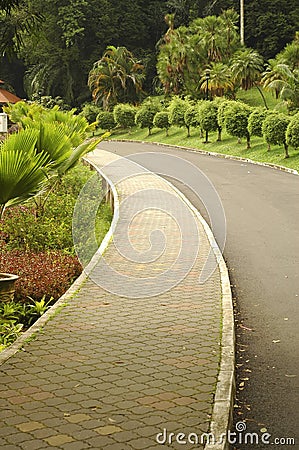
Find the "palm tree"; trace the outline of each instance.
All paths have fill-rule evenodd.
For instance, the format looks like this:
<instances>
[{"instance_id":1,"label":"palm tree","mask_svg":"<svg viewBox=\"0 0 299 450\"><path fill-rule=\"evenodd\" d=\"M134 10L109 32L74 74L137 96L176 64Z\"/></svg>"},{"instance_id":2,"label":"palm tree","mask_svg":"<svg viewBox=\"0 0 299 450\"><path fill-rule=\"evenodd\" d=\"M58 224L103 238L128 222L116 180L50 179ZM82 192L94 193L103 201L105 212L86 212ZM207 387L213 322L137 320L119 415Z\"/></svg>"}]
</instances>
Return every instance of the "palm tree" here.
<instances>
[{"instance_id":1,"label":"palm tree","mask_svg":"<svg viewBox=\"0 0 299 450\"><path fill-rule=\"evenodd\" d=\"M222 59L223 49L223 23L220 17L212 16L208 16L203 19L198 19L199 33L202 44L206 50L206 54L209 62L215 61L219 61Z\"/></svg>"},{"instance_id":2,"label":"palm tree","mask_svg":"<svg viewBox=\"0 0 299 450\"><path fill-rule=\"evenodd\" d=\"M207 86L209 82L208 87L212 97L217 96L221 97L228 91L234 89L234 85L232 79L230 68L225 64L221 62L214 62L209 65L209 77L208 82L206 76L207 75L203 75L200 81L201 90L206 92Z\"/></svg>"},{"instance_id":3,"label":"palm tree","mask_svg":"<svg viewBox=\"0 0 299 450\"><path fill-rule=\"evenodd\" d=\"M93 99L97 103L102 102L104 109L108 109L118 102L137 101L139 95L142 91L142 83L144 79L144 67L141 62L136 60L131 52L124 47L119 47L109 46L100 60L94 63L93 67L89 74L88 85L92 92Z\"/></svg>"},{"instance_id":4,"label":"palm tree","mask_svg":"<svg viewBox=\"0 0 299 450\"><path fill-rule=\"evenodd\" d=\"M157 63L157 70L159 78L164 88L166 94L172 93L179 94L183 92L185 88L185 76L192 71L189 62L189 53L188 39L186 34L186 30L183 26L175 30L170 33L166 33L165 38L166 43L161 45Z\"/></svg>"},{"instance_id":5,"label":"palm tree","mask_svg":"<svg viewBox=\"0 0 299 450\"><path fill-rule=\"evenodd\" d=\"M287 64L281 64L277 63L276 65L272 65L272 71L270 65L263 75L262 82L265 89L274 91L277 99L278 97L287 104L288 109L298 108L299 104L299 69L291 70Z\"/></svg>"},{"instance_id":6,"label":"palm tree","mask_svg":"<svg viewBox=\"0 0 299 450\"><path fill-rule=\"evenodd\" d=\"M254 86L256 82L260 77L261 72L263 71L264 65L263 59L261 55L256 51L252 49L248 48L243 48L235 53L232 59L231 64L232 74L234 78L240 85L242 89L247 90Z\"/></svg>"},{"instance_id":7,"label":"palm tree","mask_svg":"<svg viewBox=\"0 0 299 450\"><path fill-rule=\"evenodd\" d=\"M262 56L256 51L250 48L243 48L237 51L234 55L231 62L231 68L234 82L239 84L243 90L247 90L255 86L258 90L263 99L266 108L268 108L265 98L258 84L259 79L260 81L261 74L264 68L264 64Z\"/></svg>"},{"instance_id":8,"label":"palm tree","mask_svg":"<svg viewBox=\"0 0 299 450\"><path fill-rule=\"evenodd\" d=\"M297 38L296 40L292 42L286 45L286 46L281 53L277 55L277 59L279 63L286 64L292 69L290 70L298 69L299 67L299 36L297 41Z\"/></svg>"}]
</instances>

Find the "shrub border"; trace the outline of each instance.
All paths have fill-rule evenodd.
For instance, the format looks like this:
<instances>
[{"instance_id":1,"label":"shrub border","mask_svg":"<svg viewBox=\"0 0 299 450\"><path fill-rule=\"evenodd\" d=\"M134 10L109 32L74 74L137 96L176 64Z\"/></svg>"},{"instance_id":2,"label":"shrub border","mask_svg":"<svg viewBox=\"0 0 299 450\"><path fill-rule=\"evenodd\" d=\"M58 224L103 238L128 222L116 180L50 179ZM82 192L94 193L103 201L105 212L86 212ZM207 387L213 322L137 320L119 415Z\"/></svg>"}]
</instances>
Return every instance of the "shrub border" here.
<instances>
[{"instance_id":1,"label":"shrub border","mask_svg":"<svg viewBox=\"0 0 299 450\"><path fill-rule=\"evenodd\" d=\"M54 317L58 313L60 309L67 305L68 303L82 287L88 279L88 275L92 270L99 259L106 249L113 235L119 215L119 203L117 191L111 180L97 167L86 158L83 159L104 178L111 190L114 200L114 205L113 218L109 230L102 241L100 246L87 266L64 294L26 331L19 336L14 343L5 349L0 354L0 366L12 356L19 351L26 351L24 345L29 341L35 338L37 333L41 332L46 323Z\"/></svg>"}]
</instances>

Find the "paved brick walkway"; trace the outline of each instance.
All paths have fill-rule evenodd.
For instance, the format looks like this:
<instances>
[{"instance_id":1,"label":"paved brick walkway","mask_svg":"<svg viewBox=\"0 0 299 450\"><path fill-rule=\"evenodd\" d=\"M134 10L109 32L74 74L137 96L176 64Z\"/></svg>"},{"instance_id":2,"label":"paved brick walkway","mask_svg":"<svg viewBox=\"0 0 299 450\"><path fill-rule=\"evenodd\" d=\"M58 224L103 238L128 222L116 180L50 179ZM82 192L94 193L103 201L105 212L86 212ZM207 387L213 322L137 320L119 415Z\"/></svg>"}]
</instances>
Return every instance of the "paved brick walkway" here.
<instances>
[{"instance_id":1,"label":"paved brick walkway","mask_svg":"<svg viewBox=\"0 0 299 450\"><path fill-rule=\"evenodd\" d=\"M172 448L204 448L198 444L158 444L155 436L164 429L169 433L195 433L199 436L209 428L220 357L221 289L219 269L202 285L197 282L210 247L201 224L192 213L200 234L200 250L192 269L178 285L163 293L163 274L179 248L180 230L176 222L167 214L150 209L130 222L129 238L141 254L149 248L148 236L153 229L161 229L168 240L164 253L146 263L130 261L118 251L113 241L105 252L105 260L119 272L140 281L140 277L144 280L145 292L139 299L133 288L131 298L108 292L90 279L85 282L77 293L24 348L1 365L1 409L0 448L4 450L15 449L83 449L112 450ZM153 196L156 189L176 196L179 202L184 203L166 182L150 173L144 173L137 177L127 178L117 185L120 202L120 216L114 237L122 246L121 237L129 223L125 212L136 207L136 197L145 208L151 194L147 189L150 185ZM116 157L107 152L97 151L89 159L100 167ZM187 222L190 217L181 208L179 219L191 232ZM183 245L192 245L192 236L188 232ZM149 296L158 286L162 293L145 297L148 288ZM116 169L106 169L112 180ZM181 276L181 262L174 272ZM124 169L120 159L118 168L121 174ZM188 258L186 251L181 258ZM126 209L121 210L126 201Z\"/></svg>"}]
</instances>

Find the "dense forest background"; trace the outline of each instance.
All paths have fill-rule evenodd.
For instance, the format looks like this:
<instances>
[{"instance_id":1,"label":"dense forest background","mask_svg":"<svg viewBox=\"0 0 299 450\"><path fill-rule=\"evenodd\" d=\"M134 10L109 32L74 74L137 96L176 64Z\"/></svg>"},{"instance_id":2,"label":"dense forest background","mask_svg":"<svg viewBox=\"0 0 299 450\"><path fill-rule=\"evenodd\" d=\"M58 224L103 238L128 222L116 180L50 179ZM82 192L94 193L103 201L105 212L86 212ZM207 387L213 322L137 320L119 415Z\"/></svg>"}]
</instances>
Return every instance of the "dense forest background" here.
<instances>
[{"instance_id":1,"label":"dense forest background","mask_svg":"<svg viewBox=\"0 0 299 450\"><path fill-rule=\"evenodd\" d=\"M146 70L146 79L143 86L148 93L152 93L156 72L157 44L168 28L164 18L167 13L174 13L174 26L187 25L196 18L220 13L224 9L233 8L239 13L239 0L33 0L24 0L11 10L4 9L6 0L0 0L0 46L1 50L0 69L0 78L13 88L19 97L28 97L35 91L43 95L61 96L67 103L76 106L90 100L90 91L87 86L88 74L94 62L99 60L108 45L124 46L144 63ZM245 0L245 44L257 50L266 59L272 58L294 39L295 33L299 28L299 9L298 0Z\"/></svg>"}]
</instances>

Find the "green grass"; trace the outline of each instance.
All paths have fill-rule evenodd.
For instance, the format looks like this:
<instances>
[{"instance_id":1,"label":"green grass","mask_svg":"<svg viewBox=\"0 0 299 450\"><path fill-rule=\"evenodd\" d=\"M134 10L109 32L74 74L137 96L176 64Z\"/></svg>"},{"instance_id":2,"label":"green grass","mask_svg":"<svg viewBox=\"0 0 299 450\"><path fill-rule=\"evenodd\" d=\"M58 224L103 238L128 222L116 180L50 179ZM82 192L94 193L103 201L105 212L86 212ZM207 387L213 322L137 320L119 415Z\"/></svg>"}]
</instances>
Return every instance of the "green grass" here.
<instances>
[{"instance_id":1,"label":"green grass","mask_svg":"<svg viewBox=\"0 0 299 450\"><path fill-rule=\"evenodd\" d=\"M257 88L253 86L253 88L247 91L240 89L237 93L236 98L253 107L259 107L257 106L263 107L265 106L261 95ZM278 109L282 112L287 113L287 108L282 103L280 99L276 99L271 92L262 89L262 91L269 109Z\"/></svg>"},{"instance_id":2,"label":"green grass","mask_svg":"<svg viewBox=\"0 0 299 450\"><path fill-rule=\"evenodd\" d=\"M169 131L169 136L167 137L164 130L154 129L149 137L147 129L142 129L135 127L129 134L127 131L115 130L109 139L122 140L132 140L148 142L155 142L181 146L195 149L241 157L250 159L256 161L275 164L298 170L299 170L299 150L289 149L290 158L285 159L284 154L284 150L282 146L272 146L270 151L267 150L267 146L264 142L262 138L252 136L251 149L246 149L246 142L244 138L239 145L236 138L223 133L222 141L217 143L217 132L209 133L209 144L203 144L204 139L200 137L199 131L195 129L191 129L191 137L187 137L186 129L183 128L171 127Z\"/></svg>"}]
</instances>

